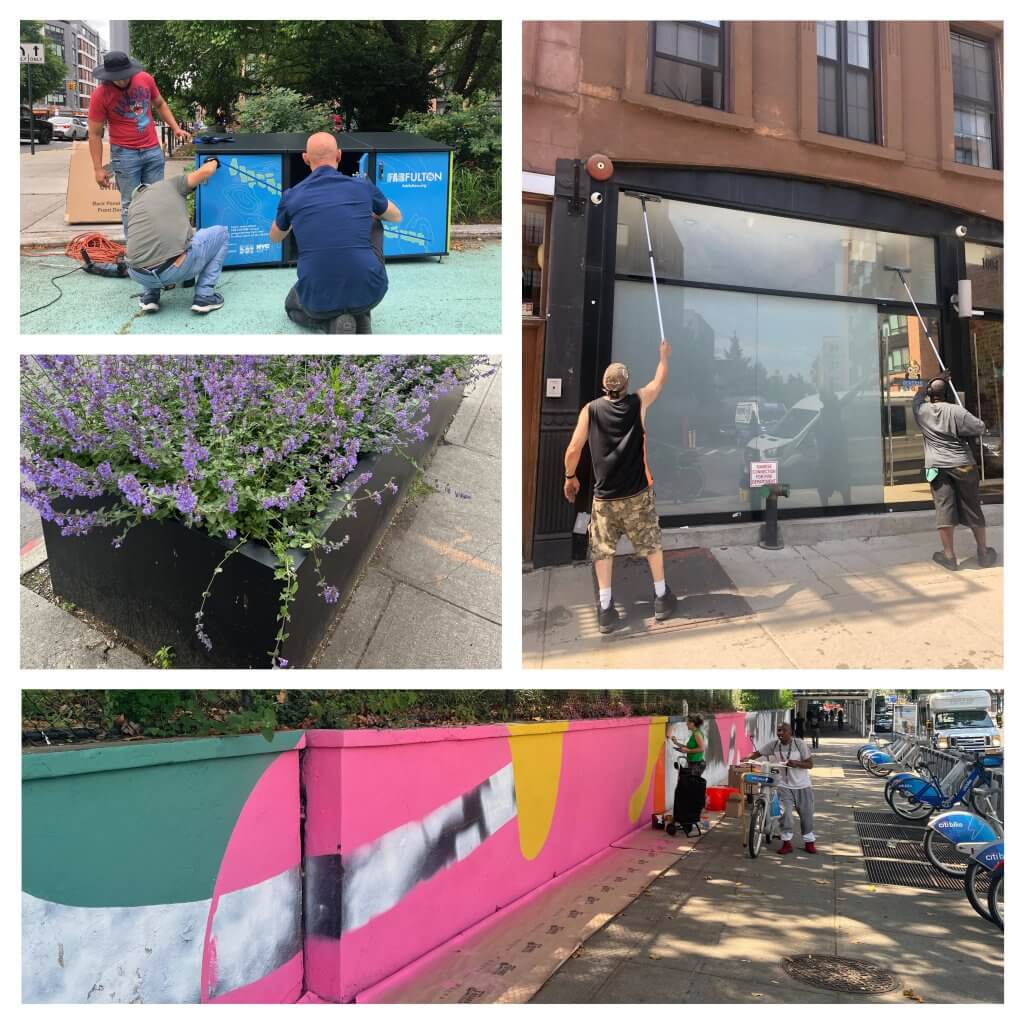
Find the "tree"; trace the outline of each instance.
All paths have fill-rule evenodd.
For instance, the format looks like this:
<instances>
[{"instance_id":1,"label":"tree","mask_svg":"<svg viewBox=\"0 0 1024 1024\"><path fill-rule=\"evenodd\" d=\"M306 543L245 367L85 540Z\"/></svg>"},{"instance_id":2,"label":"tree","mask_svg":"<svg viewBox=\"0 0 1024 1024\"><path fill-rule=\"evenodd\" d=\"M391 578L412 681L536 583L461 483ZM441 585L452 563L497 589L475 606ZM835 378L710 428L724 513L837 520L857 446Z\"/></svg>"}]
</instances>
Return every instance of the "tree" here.
<instances>
[{"instance_id":1,"label":"tree","mask_svg":"<svg viewBox=\"0 0 1024 1024\"><path fill-rule=\"evenodd\" d=\"M34 103L44 99L49 94L64 92L69 71L50 43L46 42L43 30L43 23L38 21L20 21L20 41L45 43L46 47L45 63L32 65L32 94ZM20 68L20 94L22 103L27 102L28 94L28 64Z\"/></svg>"},{"instance_id":2,"label":"tree","mask_svg":"<svg viewBox=\"0 0 1024 1024\"><path fill-rule=\"evenodd\" d=\"M319 131L330 130L332 126L331 113L327 105L311 103L309 99L294 91L282 88L273 88L263 94L250 98L239 114L239 126L243 131L254 133L297 132L308 134Z\"/></svg>"}]
</instances>

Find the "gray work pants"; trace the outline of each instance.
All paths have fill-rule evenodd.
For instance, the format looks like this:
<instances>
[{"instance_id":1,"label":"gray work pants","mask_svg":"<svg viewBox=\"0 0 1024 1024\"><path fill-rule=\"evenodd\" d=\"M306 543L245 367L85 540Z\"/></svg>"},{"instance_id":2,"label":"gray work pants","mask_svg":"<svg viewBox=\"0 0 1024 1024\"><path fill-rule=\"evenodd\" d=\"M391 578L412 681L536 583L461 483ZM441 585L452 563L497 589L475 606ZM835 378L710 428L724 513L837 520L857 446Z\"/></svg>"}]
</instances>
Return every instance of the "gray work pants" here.
<instances>
[{"instance_id":1,"label":"gray work pants","mask_svg":"<svg viewBox=\"0 0 1024 1024\"><path fill-rule=\"evenodd\" d=\"M804 842L815 842L814 823L814 797L813 790L810 786L798 789L791 789L779 785L778 790L783 811L781 836L783 841L791 841L794 835L793 828L794 822L793 818L794 810L799 815Z\"/></svg>"}]
</instances>

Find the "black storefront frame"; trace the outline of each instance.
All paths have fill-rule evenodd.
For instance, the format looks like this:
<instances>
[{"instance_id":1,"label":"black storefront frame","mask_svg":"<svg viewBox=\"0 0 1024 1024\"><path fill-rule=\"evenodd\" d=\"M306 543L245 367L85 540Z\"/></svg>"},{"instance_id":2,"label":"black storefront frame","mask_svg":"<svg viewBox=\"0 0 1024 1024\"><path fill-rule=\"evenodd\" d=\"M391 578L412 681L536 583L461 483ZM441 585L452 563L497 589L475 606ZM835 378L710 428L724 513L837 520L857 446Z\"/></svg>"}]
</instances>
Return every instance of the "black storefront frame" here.
<instances>
[{"instance_id":1,"label":"black storefront frame","mask_svg":"<svg viewBox=\"0 0 1024 1024\"><path fill-rule=\"evenodd\" d=\"M618 164L611 179L601 182L590 180L579 161L557 160L552 218L552 252L549 336L563 338L562 346L547 346L544 375L566 379L562 400L542 399L534 543L534 566L557 564L586 558L586 535L572 532L577 513L589 511L591 491L587 459L580 464L581 491L573 507L563 499L561 457L582 406L600 394L600 372L611 360L616 260L616 232L619 191L632 189L680 201L931 238L936 242L936 304L926 308L939 316L939 351L956 380L965 382L967 394L974 398L965 330L949 301L966 266L964 240L955 236L955 227L963 224L971 241L1003 245L1002 224L981 216L905 197L811 179L712 169ZM887 503L780 511L780 518L817 518L932 507L926 501L891 506ZM723 522L721 512L662 517L665 528ZM907 305L898 301L836 296L799 296L870 303L881 309ZM746 512L728 522L761 522L761 512ZM723 290L736 286L702 285Z\"/></svg>"}]
</instances>

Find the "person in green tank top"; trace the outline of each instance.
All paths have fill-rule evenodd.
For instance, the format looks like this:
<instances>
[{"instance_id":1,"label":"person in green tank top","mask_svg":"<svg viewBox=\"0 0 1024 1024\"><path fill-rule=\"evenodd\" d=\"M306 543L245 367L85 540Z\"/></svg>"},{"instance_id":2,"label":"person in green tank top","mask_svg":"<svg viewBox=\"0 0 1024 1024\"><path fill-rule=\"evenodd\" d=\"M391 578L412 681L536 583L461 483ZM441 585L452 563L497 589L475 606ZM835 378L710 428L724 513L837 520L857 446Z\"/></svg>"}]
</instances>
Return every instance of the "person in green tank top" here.
<instances>
[{"instance_id":1,"label":"person in green tank top","mask_svg":"<svg viewBox=\"0 0 1024 1024\"><path fill-rule=\"evenodd\" d=\"M690 735L685 745L681 745L672 737L672 743L679 752L686 754L686 768L692 775L703 775L705 768L705 753L706 745L701 729L703 722L701 715L690 715L686 722Z\"/></svg>"}]
</instances>

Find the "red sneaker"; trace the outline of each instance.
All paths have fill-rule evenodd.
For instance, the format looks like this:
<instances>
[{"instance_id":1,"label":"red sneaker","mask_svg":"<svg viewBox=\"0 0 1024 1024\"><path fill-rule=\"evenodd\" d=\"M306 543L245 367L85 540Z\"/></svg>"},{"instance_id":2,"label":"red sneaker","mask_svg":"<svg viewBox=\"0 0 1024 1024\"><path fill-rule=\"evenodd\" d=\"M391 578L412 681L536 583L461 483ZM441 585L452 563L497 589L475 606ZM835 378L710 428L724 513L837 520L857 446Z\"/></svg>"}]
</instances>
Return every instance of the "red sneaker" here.
<instances>
[{"instance_id":1,"label":"red sneaker","mask_svg":"<svg viewBox=\"0 0 1024 1024\"><path fill-rule=\"evenodd\" d=\"M791 842L787 840L788 841L784 841L778 850L778 854L783 855L789 854L793 852L793 847Z\"/></svg>"},{"instance_id":2,"label":"red sneaker","mask_svg":"<svg viewBox=\"0 0 1024 1024\"><path fill-rule=\"evenodd\" d=\"M804 848L805 852L812 854L817 854L816 845L814 841L805 843Z\"/></svg>"}]
</instances>

